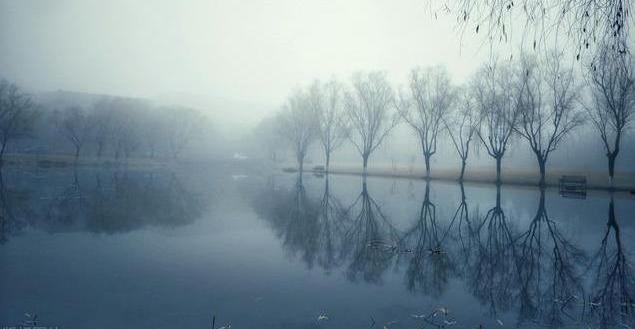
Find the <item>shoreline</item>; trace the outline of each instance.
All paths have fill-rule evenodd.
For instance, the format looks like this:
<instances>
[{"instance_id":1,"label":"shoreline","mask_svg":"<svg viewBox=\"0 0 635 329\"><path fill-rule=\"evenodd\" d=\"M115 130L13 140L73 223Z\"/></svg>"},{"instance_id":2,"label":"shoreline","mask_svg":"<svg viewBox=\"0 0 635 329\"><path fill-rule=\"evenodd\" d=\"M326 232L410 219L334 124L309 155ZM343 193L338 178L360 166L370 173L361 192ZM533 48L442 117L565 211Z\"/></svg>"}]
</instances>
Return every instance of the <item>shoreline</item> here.
<instances>
[{"instance_id":1,"label":"shoreline","mask_svg":"<svg viewBox=\"0 0 635 329\"><path fill-rule=\"evenodd\" d=\"M546 175L546 188L559 188L559 180L562 175L579 175L583 176L587 179L586 190L591 191L623 192L635 194L635 173L622 173L616 174L615 180L615 184L612 188L608 183L608 178L600 173L568 172L554 171ZM430 177L426 177L425 172L418 170L395 170L388 168L369 168L367 172L367 176L372 177L395 178L403 179L428 180L459 182L459 172L451 170L439 170L430 172ZM501 184L528 187L539 187L539 175L530 172L516 171L504 171L501 176ZM462 182L468 183L489 184L496 184L495 173L484 171L467 171ZM361 168L351 168L332 166L328 172L314 168L304 169L306 173L321 174L364 176ZM279 168L286 172L297 172L297 168L287 167ZM603 178L605 183L600 182Z\"/></svg>"}]
</instances>

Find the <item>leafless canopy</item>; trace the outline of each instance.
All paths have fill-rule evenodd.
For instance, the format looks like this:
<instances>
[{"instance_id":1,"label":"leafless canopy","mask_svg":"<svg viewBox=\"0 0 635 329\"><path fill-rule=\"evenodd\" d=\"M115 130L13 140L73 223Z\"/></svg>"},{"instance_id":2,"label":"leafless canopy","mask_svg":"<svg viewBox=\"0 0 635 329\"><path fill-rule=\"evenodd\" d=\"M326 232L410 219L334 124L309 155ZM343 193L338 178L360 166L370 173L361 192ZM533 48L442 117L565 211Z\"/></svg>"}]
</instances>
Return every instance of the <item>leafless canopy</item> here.
<instances>
[{"instance_id":1,"label":"leafless canopy","mask_svg":"<svg viewBox=\"0 0 635 329\"><path fill-rule=\"evenodd\" d=\"M327 171L329 169L331 153L343 144L347 137L348 131L344 116L344 109L342 95L342 87L336 80L332 80L325 84L321 84L318 80L314 82L309 89L309 99L312 109L316 113L318 121L319 139L325 155Z\"/></svg>"},{"instance_id":2,"label":"leafless canopy","mask_svg":"<svg viewBox=\"0 0 635 329\"><path fill-rule=\"evenodd\" d=\"M517 129L518 134L526 140L537 159L541 175L540 185L545 185L545 166L549 156L572 130L582 124L582 118L576 106L578 93L578 88L575 83L573 69L564 67L561 54L553 52L541 60L531 57L526 57L521 61L520 70L517 74L516 84L520 91L519 104L520 117Z\"/></svg>"},{"instance_id":3,"label":"leafless canopy","mask_svg":"<svg viewBox=\"0 0 635 329\"><path fill-rule=\"evenodd\" d=\"M0 161L10 140L27 135L31 129L36 116L35 107L29 95L21 91L19 87L4 80L0 80L0 141L1 145L0 152Z\"/></svg>"},{"instance_id":4,"label":"leafless canopy","mask_svg":"<svg viewBox=\"0 0 635 329\"><path fill-rule=\"evenodd\" d=\"M280 134L284 137L291 143L294 150L300 171L303 171L303 164L308 148L317 136L316 118L316 114L311 107L308 96L305 91L297 90L289 97L284 107L279 120L280 126Z\"/></svg>"},{"instance_id":5,"label":"leafless canopy","mask_svg":"<svg viewBox=\"0 0 635 329\"><path fill-rule=\"evenodd\" d=\"M470 145L478 131L480 122L480 118L477 105L472 96L474 95L465 88L457 90L457 100L451 115L444 119L444 125L448 132L451 141L461 160L462 165L459 179L462 180L464 176L467 160L469 155Z\"/></svg>"},{"instance_id":6,"label":"leafless canopy","mask_svg":"<svg viewBox=\"0 0 635 329\"><path fill-rule=\"evenodd\" d=\"M58 129L63 136L72 143L75 149L75 159L79 156L82 147L87 140L91 132L93 125L85 111L80 107L74 105L63 110L61 117L58 123Z\"/></svg>"},{"instance_id":7,"label":"leafless canopy","mask_svg":"<svg viewBox=\"0 0 635 329\"><path fill-rule=\"evenodd\" d=\"M609 178L613 179L615 159L619 153L622 138L633 121L635 112L635 86L634 82L632 57L629 53L619 54L604 48L593 62L588 71L588 77L592 91L592 103L587 108L590 120L599 133L608 158L609 172Z\"/></svg>"},{"instance_id":8,"label":"leafless canopy","mask_svg":"<svg viewBox=\"0 0 635 329\"><path fill-rule=\"evenodd\" d=\"M394 105L394 92L386 78L385 73L379 72L373 72L366 74L358 73L353 78L353 88L345 94L345 104L347 116L350 121L352 131L349 138L362 157L365 173L370 154L379 147L384 139L398 122L399 118L398 114L392 112L392 108Z\"/></svg>"},{"instance_id":9,"label":"leafless canopy","mask_svg":"<svg viewBox=\"0 0 635 329\"><path fill-rule=\"evenodd\" d=\"M504 64L500 63L497 65L489 65L482 67L475 77L474 86L475 95L481 118L481 123L478 135L489 155L496 160L497 168L497 181L500 182L500 170L501 162L518 121L518 91L514 88L510 88L513 84L513 72L509 63Z\"/></svg>"},{"instance_id":10,"label":"leafless canopy","mask_svg":"<svg viewBox=\"0 0 635 329\"><path fill-rule=\"evenodd\" d=\"M400 100L398 110L405 121L415 130L420 141L428 175L430 171L430 157L435 154L437 150L438 135L442 130L444 119L449 113L456 97L447 70L441 66L435 67L413 69L410 76L410 93L411 101L404 101L404 97L400 96Z\"/></svg>"},{"instance_id":11,"label":"leafless canopy","mask_svg":"<svg viewBox=\"0 0 635 329\"><path fill-rule=\"evenodd\" d=\"M457 1L444 1L441 7L433 8L456 16L459 27L464 31L474 31L474 33L484 33L489 40L505 42L511 38L512 32L512 26L518 26L518 21L522 24L520 33L525 43L530 43L534 49L551 36L557 38L561 35L566 36L566 40L556 40L561 44L565 41L570 41L577 48L578 58L581 51L594 46L601 46L608 43L612 49L619 52L624 50L624 41L628 40L632 20L631 11L631 0L519 0L515 1L505 0L459 0Z\"/></svg>"}]
</instances>

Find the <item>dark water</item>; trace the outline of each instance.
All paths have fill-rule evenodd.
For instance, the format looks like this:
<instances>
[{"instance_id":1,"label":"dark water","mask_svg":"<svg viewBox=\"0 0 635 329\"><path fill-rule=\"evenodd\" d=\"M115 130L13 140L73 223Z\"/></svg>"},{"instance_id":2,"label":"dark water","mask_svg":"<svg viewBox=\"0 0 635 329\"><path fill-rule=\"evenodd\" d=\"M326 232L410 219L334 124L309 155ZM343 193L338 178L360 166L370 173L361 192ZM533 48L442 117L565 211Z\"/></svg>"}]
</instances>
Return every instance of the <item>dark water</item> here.
<instances>
[{"instance_id":1,"label":"dark water","mask_svg":"<svg viewBox=\"0 0 635 329\"><path fill-rule=\"evenodd\" d=\"M295 174L263 173L230 165L217 168L185 168L177 170L87 169L37 169L5 168L0 186L1 225L0 238L0 327L19 324L37 317L38 324L66 328L211 328L211 316L216 315L216 328L230 324L234 328L518 328L633 328L635 284L632 268L635 246L635 200L626 195L590 192L586 199L565 199L552 190L503 186L498 192L494 185L460 185L450 182L371 178L364 185L360 177L346 176L317 177L305 174L301 182Z\"/></svg>"}]
</instances>

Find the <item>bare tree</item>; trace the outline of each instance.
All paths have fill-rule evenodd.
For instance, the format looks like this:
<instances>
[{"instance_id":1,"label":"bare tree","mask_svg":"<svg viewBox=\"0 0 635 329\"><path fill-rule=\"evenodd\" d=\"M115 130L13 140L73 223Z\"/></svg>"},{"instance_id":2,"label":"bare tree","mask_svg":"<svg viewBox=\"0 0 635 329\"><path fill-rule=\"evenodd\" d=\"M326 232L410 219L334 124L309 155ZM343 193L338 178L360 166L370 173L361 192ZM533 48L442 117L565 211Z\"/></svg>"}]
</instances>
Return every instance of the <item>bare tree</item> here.
<instances>
[{"instance_id":1,"label":"bare tree","mask_svg":"<svg viewBox=\"0 0 635 329\"><path fill-rule=\"evenodd\" d=\"M403 96L398 106L400 114L416 133L419 138L421 145L426 168L426 177L430 177L430 160L437 150L438 135L442 131L444 119L450 111L454 101L455 95L447 70L441 66L436 66L423 69L419 68L413 69L410 76L410 89L412 101L408 102L403 101Z\"/></svg>"},{"instance_id":2,"label":"bare tree","mask_svg":"<svg viewBox=\"0 0 635 329\"><path fill-rule=\"evenodd\" d=\"M519 135L527 141L537 160L540 172L540 186L546 186L545 178L546 166L549 156L560 144L571 131L582 124L582 117L575 105L578 94L578 88L575 83L573 69L563 67L562 55L557 53L550 53L541 64L536 58L525 57L521 62L520 71L516 82L520 90L519 105L520 116L517 131Z\"/></svg>"},{"instance_id":3,"label":"bare tree","mask_svg":"<svg viewBox=\"0 0 635 329\"><path fill-rule=\"evenodd\" d=\"M318 121L319 138L325 156L326 170L328 172L330 164L331 153L336 149L341 146L348 136L348 130L344 120L344 109L342 99L342 87L337 81L333 80L323 85L319 81L315 81L309 89L309 100L314 112L316 113Z\"/></svg>"},{"instance_id":4,"label":"bare tree","mask_svg":"<svg viewBox=\"0 0 635 329\"><path fill-rule=\"evenodd\" d=\"M89 121L91 121L93 126L93 137L94 141L97 145L97 157L100 159L108 142L112 138L113 126L113 114L110 105L111 101L107 99L102 99L93 104L93 109L89 115Z\"/></svg>"},{"instance_id":5,"label":"bare tree","mask_svg":"<svg viewBox=\"0 0 635 329\"><path fill-rule=\"evenodd\" d=\"M115 149L115 158L119 160L122 155L127 159L140 145L141 140L140 136L140 132L137 128L141 123L141 113L148 108L146 102L130 99L117 98L112 100L111 105L110 103L113 119L112 133L111 136Z\"/></svg>"},{"instance_id":6,"label":"bare tree","mask_svg":"<svg viewBox=\"0 0 635 329\"><path fill-rule=\"evenodd\" d=\"M84 145L92 130L92 123L83 109L77 106L72 106L64 109L61 113L61 117L57 123L57 127L61 134L72 143L75 150L74 156L76 161L79 156L82 146Z\"/></svg>"},{"instance_id":7,"label":"bare tree","mask_svg":"<svg viewBox=\"0 0 635 329\"><path fill-rule=\"evenodd\" d=\"M201 127L204 119L198 111L186 108L169 108L166 109L168 117L170 118L167 127L168 147L173 158L176 159L197 134L201 132Z\"/></svg>"},{"instance_id":8,"label":"bare tree","mask_svg":"<svg viewBox=\"0 0 635 329\"><path fill-rule=\"evenodd\" d=\"M373 151L377 149L391 130L395 127L399 120L399 115L392 112L395 97L392 89L383 72L374 72L366 74L358 73L353 76L353 89L345 93L345 103L347 115L350 122L352 131L349 138L361 156L363 161L363 174L367 173L368 160Z\"/></svg>"},{"instance_id":9,"label":"bare tree","mask_svg":"<svg viewBox=\"0 0 635 329\"><path fill-rule=\"evenodd\" d=\"M279 128L280 134L284 137L291 143L294 150L300 174L303 170L304 159L311 144L317 136L317 125L316 114L313 110L309 102L308 95L303 91L297 90L289 97L284 107L279 119L280 126Z\"/></svg>"},{"instance_id":10,"label":"bare tree","mask_svg":"<svg viewBox=\"0 0 635 329\"><path fill-rule=\"evenodd\" d=\"M471 143L479 130L480 119L476 103L474 101L471 94L464 89L457 92L458 100L455 109L451 116L444 121L444 125L447 130L453 145L461 160L461 168L459 181L463 181Z\"/></svg>"},{"instance_id":11,"label":"bare tree","mask_svg":"<svg viewBox=\"0 0 635 329\"><path fill-rule=\"evenodd\" d=\"M628 128L632 123L635 112L635 90L632 58L630 53L620 54L604 49L599 54L592 64L588 73L592 95L592 104L587 109L590 119L600 135L608 159L609 181L613 185L615 162L620 150L621 141Z\"/></svg>"},{"instance_id":12,"label":"bare tree","mask_svg":"<svg viewBox=\"0 0 635 329\"><path fill-rule=\"evenodd\" d=\"M549 40L554 40L561 45L570 44L577 49L579 59L581 52L593 46L600 48L605 44L618 51L624 51L624 41L629 39L632 22L631 10L632 0L519 0L515 1L505 0L490 0L486 1L470 0L459 0L457 1L443 1L440 8L435 9L456 16L458 25L464 31L472 31L483 34L491 41L506 42L511 39L512 31L517 27L524 43L530 43L534 49L540 45L544 45Z\"/></svg>"},{"instance_id":13,"label":"bare tree","mask_svg":"<svg viewBox=\"0 0 635 329\"><path fill-rule=\"evenodd\" d=\"M30 96L23 92L16 85L0 79L0 165L2 165L2 160L8 144L11 140L28 135L32 128L36 118L36 114L35 107Z\"/></svg>"},{"instance_id":14,"label":"bare tree","mask_svg":"<svg viewBox=\"0 0 635 329\"><path fill-rule=\"evenodd\" d=\"M496 160L496 182L500 184L501 180L501 162L513 133L517 124L518 112L517 90L511 88L513 80L511 69L509 65L493 65L483 67L477 74L474 87L475 95L481 118L481 124L477 134L485 147L489 155Z\"/></svg>"}]
</instances>

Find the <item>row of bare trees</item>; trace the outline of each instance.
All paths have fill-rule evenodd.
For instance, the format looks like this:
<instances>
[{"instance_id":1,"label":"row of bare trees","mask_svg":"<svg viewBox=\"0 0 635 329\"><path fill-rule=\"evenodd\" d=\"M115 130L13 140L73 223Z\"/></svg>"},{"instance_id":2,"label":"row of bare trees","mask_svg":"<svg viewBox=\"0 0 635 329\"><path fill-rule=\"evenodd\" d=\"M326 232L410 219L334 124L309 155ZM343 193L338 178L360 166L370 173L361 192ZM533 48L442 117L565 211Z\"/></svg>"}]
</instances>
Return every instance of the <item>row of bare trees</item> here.
<instances>
[{"instance_id":1,"label":"row of bare trees","mask_svg":"<svg viewBox=\"0 0 635 329\"><path fill-rule=\"evenodd\" d=\"M563 54L554 52L541 56L524 56L519 60L502 61L484 65L462 86L454 86L447 70L441 66L412 69L407 87L394 91L383 72L355 73L348 88L335 81L324 84L315 81L309 88L297 90L290 96L278 118L280 133L293 145L300 170L309 147L315 139L321 142L328 170L332 152L347 139L361 155L365 175L370 157L398 123L405 122L418 137L428 177L431 171L431 159L438 149L440 139L447 136L460 158L461 166L459 179L463 180L470 150L479 144L496 163L496 181L500 184L502 161L514 138L525 141L535 155L540 175L540 185L545 185L546 168L550 156L574 130L589 120L599 134L607 156L609 177L613 183L616 159L624 136L633 120L635 92L631 54L615 52L608 49L599 53L582 77L567 63Z\"/></svg>"},{"instance_id":2,"label":"row of bare trees","mask_svg":"<svg viewBox=\"0 0 635 329\"><path fill-rule=\"evenodd\" d=\"M76 160L89 143L94 150L94 156L100 158L110 149L113 157L117 159L129 157L133 152L153 158L160 154L176 159L194 138L202 133L205 118L201 113L193 109L176 107L158 107L141 100L111 97L98 100L91 106L68 106L45 113L43 105L36 104L32 97L17 86L5 80L0 80L0 161L9 144L25 137L35 137L49 129L57 132L51 136L44 136L48 139L59 137L72 146ZM49 145L48 153L54 152ZM43 118L42 123L37 119Z\"/></svg>"},{"instance_id":3,"label":"row of bare trees","mask_svg":"<svg viewBox=\"0 0 635 329\"><path fill-rule=\"evenodd\" d=\"M176 159L196 135L201 133L203 118L202 114L195 110L185 108L165 107L156 107L141 101L131 99L109 98L98 101L91 107L70 106L53 112L53 120L59 133L69 142L73 145L75 158L79 157L84 145L91 143L95 146L95 156L101 158L109 147L112 151L112 156L116 159L123 157L127 158L135 151L152 158L160 154Z\"/></svg>"}]
</instances>

